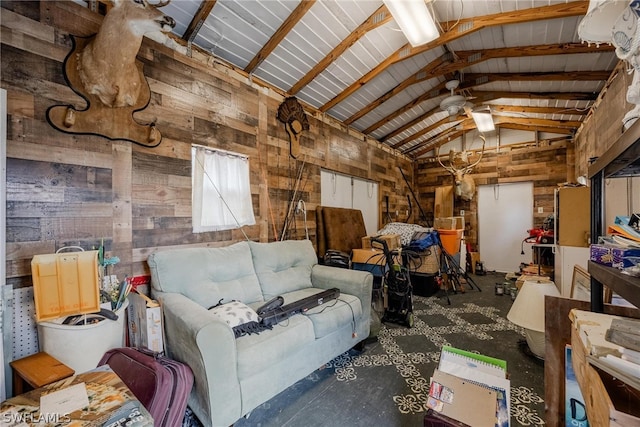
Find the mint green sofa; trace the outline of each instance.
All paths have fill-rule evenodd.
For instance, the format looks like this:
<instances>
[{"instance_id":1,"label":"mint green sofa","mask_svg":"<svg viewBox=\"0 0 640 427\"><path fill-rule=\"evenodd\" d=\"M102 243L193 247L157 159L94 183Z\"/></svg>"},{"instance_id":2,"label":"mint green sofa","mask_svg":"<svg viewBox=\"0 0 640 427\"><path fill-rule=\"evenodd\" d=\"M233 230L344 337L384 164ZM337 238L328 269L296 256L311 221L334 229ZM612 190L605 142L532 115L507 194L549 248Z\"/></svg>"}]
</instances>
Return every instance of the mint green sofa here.
<instances>
[{"instance_id":1,"label":"mint green sofa","mask_svg":"<svg viewBox=\"0 0 640 427\"><path fill-rule=\"evenodd\" d=\"M245 241L218 248L182 248L154 252L147 258L151 273L151 293L163 308L167 356L190 365L196 380L189 399L189 406L205 426L229 426L260 405L365 339L369 335L372 286L372 274L365 272L324 266L317 263L317 256L309 240L264 243ZM286 304L334 287L340 289L340 297L308 311L291 317L268 330L236 338L231 328L207 310L222 300L238 300L255 309L275 296L282 296Z\"/></svg>"}]
</instances>

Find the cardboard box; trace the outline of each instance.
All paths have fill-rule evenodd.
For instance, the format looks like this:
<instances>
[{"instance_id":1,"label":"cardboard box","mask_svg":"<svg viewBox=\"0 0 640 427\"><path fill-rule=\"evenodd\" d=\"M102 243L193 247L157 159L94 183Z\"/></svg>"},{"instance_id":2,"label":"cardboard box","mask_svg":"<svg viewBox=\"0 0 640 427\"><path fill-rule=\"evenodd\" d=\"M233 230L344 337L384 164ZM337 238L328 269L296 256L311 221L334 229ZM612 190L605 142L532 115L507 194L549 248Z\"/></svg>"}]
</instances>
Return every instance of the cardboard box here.
<instances>
[{"instance_id":1,"label":"cardboard box","mask_svg":"<svg viewBox=\"0 0 640 427\"><path fill-rule=\"evenodd\" d=\"M612 246L604 244L590 244L590 260L603 265L611 267L613 262Z\"/></svg>"},{"instance_id":2,"label":"cardboard box","mask_svg":"<svg viewBox=\"0 0 640 427\"><path fill-rule=\"evenodd\" d=\"M401 247L401 236L398 234L388 234L384 235L375 236L375 237L382 240L386 242L389 250L396 249ZM372 248L371 239L373 236L366 236L362 238L362 248ZM376 249L382 249L380 244L374 244L376 247Z\"/></svg>"},{"instance_id":3,"label":"cardboard box","mask_svg":"<svg viewBox=\"0 0 640 427\"><path fill-rule=\"evenodd\" d=\"M600 244L590 244L590 260L600 264L621 269L627 268L636 265L634 258L640 257L640 249L634 248L630 248L608 244Z\"/></svg>"},{"instance_id":4,"label":"cardboard box","mask_svg":"<svg viewBox=\"0 0 640 427\"><path fill-rule=\"evenodd\" d=\"M128 295L129 303L127 310L128 326L130 346L137 347L145 347L156 352L164 352L163 322L161 306L155 301L145 296L134 293Z\"/></svg>"},{"instance_id":5,"label":"cardboard box","mask_svg":"<svg viewBox=\"0 0 640 427\"><path fill-rule=\"evenodd\" d=\"M367 249L353 249L351 259L352 267L354 270L367 271L371 272L375 276L383 276L386 267L385 258L382 250L369 248Z\"/></svg>"},{"instance_id":6,"label":"cardboard box","mask_svg":"<svg viewBox=\"0 0 640 427\"><path fill-rule=\"evenodd\" d=\"M454 216L452 217L440 217L434 219L434 229L458 230L463 230L465 226L464 223L464 216Z\"/></svg>"}]
</instances>

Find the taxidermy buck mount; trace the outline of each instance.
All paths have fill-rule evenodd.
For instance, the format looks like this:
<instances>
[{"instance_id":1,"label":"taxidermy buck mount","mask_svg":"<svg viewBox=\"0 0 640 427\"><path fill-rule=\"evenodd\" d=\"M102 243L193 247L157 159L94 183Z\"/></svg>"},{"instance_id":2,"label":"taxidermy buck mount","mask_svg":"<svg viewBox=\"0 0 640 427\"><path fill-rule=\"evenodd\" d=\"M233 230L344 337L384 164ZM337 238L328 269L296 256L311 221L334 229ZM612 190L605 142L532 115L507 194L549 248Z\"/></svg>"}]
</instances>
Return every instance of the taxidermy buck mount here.
<instances>
[{"instance_id":1,"label":"taxidermy buck mount","mask_svg":"<svg viewBox=\"0 0 640 427\"><path fill-rule=\"evenodd\" d=\"M160 144L162 137L154 123L143 125L133 120L133 113L145 109L150 101L150 90L142 70L144 65L136 59L144 36L148 34L169 32L175 25L174 19L162 13L159 8L168 4L170 0L153 4L147 0L112 0L113 6L105 16L98 33L88 38L72 37L73 49L65 59L65 77L70 87L88 103L84 110L77 110L72 106L51 106L47 112L47 119L52 126L63 132L77 134L92 134L106 137L113 140L126 140L148 147L154 147Z\"/></svg>"},{"instance_id":2,"label":"taxidermy buck mount","mask_svg":"<svg viewBox=\"0 0 640 427\"><path fill-rule=\"evenodd\" d=\"M467 174L481 161L486 143L485 137L481 134L479 135L483 142L482 148L478 159L474 163L469 163L468 154L466 151L457 153L452 150L449 153L449 166L445 166L440 159L438 146L436 156L441 166L453 175L455 183L455 195L466 201L471 201L475 194L475 181ZM456 167L456 163L461 163L465 165L461 167Z\"/></svg>"}]
</instances>

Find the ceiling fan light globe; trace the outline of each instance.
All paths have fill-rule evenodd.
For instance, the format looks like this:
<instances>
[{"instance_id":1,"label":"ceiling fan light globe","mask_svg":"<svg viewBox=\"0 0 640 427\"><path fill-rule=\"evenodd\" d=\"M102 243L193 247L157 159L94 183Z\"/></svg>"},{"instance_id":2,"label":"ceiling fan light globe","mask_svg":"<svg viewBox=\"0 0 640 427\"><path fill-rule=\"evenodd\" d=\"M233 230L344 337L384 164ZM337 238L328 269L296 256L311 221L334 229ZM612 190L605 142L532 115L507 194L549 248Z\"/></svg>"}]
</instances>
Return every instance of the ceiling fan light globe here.
<instances>
[{"instance_id":1,"label":"ceiling fan light globe","mask_svg":"<svg viewBox=\"0 0 640 427\"><path fill-rule=\"evenodd\" d=\"M457 114L460 110L466 103L466 98L460 95L451 95L442 100L440 104L440 108L445 111L449 112L449 115L453 115Z\"/></svg>"}]
</instances>

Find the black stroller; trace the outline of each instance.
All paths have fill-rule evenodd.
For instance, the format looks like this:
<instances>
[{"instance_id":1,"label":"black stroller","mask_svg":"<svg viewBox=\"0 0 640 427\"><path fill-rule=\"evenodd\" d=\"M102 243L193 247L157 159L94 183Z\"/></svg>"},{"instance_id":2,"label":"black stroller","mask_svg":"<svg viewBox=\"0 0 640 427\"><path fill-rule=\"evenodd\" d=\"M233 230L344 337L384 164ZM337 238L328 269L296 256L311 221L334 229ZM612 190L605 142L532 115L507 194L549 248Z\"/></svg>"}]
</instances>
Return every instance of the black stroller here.
<instances>
[{"instance_id":1,"label":"black stroller","mask_svg":"<svg viewBox=\"0 0 640 427\"><path fill-rule=\"evenodd\" d=\"M383 277L384 311L382 322L389 322L403 325L408 327L412 327L414 323L412 291L412 286L410 280L408 269L403 265L394 262L394 258L400 256L400 252L396 250L390 251L385 240L374 237L371 240L373 247L377 244L382 247L386 265L386 270Z\"/></svg>"}]
</instances>

